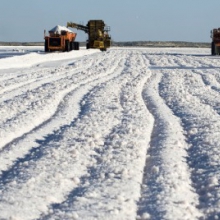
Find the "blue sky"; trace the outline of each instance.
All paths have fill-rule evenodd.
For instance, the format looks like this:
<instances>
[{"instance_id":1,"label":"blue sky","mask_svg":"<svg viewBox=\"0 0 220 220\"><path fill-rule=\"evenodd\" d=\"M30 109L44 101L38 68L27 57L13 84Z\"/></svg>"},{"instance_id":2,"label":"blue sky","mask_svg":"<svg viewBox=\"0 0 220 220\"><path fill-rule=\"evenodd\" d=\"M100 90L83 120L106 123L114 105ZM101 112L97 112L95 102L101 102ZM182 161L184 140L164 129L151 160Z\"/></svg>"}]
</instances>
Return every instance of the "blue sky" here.
<instances>
[{"instance_id":1,"label":"blue sky","mask_svg":"<svg viewBox=\"0 0 220 220\"><path fill-rule=\"evenodd\" d=\"M102 19L111 29L110 33L113 41L137 41L141 40L145 41L182 41L205 42L211 42L210 31L213 28L220 27L220 0L128 0L113 0L109 1L103 0L40 0L1 0L0 15L0 41L16 41L23 42L44 41L43 36L44 29L49 30L58 24L65 26L68 21L79 23L86 25L89 20L96 19ZM87 36L83 31L77 31L77 40L82 41L86 40Z\"/></svg>"}]
</instances>

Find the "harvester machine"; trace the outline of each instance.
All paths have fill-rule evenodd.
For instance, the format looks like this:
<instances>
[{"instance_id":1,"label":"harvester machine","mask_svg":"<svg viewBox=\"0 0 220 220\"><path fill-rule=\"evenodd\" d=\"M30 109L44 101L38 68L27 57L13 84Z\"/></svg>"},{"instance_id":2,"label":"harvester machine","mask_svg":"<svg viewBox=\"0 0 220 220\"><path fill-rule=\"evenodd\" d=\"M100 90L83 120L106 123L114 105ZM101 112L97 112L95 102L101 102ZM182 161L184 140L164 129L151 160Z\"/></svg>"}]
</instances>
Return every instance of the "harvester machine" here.
<instances>
[{"instance_id":1,"label":"harvester machine","mask_svg":"<svg viewBox=\"0 0 220 220\"><path fill-rule=\"evenodd\" d=\"M65 27L57 25L52 29L49 31L49 35L46 35L46 31L44 31L44 36L45 42L44 46L45 48L45 52L60 51L64 51L79 50L79 42L75 42L75 39L77 34L75 33L71 30Z\"/></svg>"},{"instance_id":2,"label":"harvester machine","mask_svg":"<svg viewBox=\"0 0 220 220\"><path fill-rule=\"evenodd\" d=\"M212 30L211 33L212 42L211 45L211 54L214 55L220 55L220 28L216 29L216 28Z\"/></svg>"},{"instance_id":3,"label":"harvester machine","mask_svg":"<svg viewBox=\"0 0 220 220\"><path fill-rule=\"evenodd\" d=\"M106 51L106 49L110 47L111 43L111 38L108 33L110 31L110 27L105 25L104 21L102 20L89 20L86 26L79 24L74 23L72 22L68 22L67 24L67 28L69 27L84 31L88 36L86 47L87 49L94 48L99 49L102 51Z\"/></svg>"}]
</instances>

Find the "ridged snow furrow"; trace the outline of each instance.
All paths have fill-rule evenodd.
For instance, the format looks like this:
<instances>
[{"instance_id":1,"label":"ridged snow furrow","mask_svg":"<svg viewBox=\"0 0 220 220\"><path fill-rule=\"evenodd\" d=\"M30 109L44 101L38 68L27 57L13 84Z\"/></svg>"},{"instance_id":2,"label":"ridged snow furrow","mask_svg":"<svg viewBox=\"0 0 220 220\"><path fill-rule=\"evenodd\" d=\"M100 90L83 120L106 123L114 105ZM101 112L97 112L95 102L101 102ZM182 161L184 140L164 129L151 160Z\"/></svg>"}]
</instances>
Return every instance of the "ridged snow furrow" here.
<instances>
[{"instance_id":1,"label":"ridged snow furrow","mask_svg":"<svg viewBox=\"0 0 220 220\"><path fill-rule=\"evenodd\" d=\"M79 103L82 98L93 86L106 80L110 78L114 77L115 72L117 73L118 66L116 63L120 64L124 60L122 58L115 60L113 54L110 64L106 64L106 66L110 65L107 72L99 70L97 65L92 74L92 66L88 71L87 75L81 73L82 76L78 76L78 84L75 78L75 84L69 80L70 88L66 89L63 91L56 91L59 92L67 93L62 99L55 110L54 114L49 118L41 123L38 117L38 125L31 130L24 134L25 129L21 130L22 135L18 138L14 139L8 144L4 146L3 150L0 151L0 158L1 162L0 166L0 170L5 170L12 164L14 160L25 155L31 148L39 146L37 145L39 144L34 142L38 139L43 139L44 137L52 134L61 127L69 124L78 116L80 109ZM18 129L22 127L21 124L17 124ZM49 108L48 105L44 107ZM88 77L89 75L92 77Z\"/></svg>"},{"instance_id":2,"label":"ridged snow furrow","mask_svg":"<svg viewBox=\"0 0 220 220\"><path fill-rule=\"evenodd\" d=\"M98 65L106 60L106 56L101 56L98 54L92 54L94 55L87 56L83 58L79 58L75 60L70 60L65 62L53 64L54 65L48 67L46 63L40 65L40 64L31 68L24 68L19 71L23 74L18 75L15 71L13 78L10 78L10 80L7 80L0 83L0 92L1 96L0 98L0 102L4 102L2 107L7 103L11 101L16 97L21 97L25 95L23 94L29 93L40 88L45 84L46 85L69 77L76 80L80 76L86 76L85 71L88 75L90 67L93 66ZM19 108L23 106L20 104Z\"/></svg>"},{"instance_id":3,"label":"ridged snow furrow","mask_svg":"<svg viewBox=\"0 0 220 220\"><path fill-rule=\"evenodd\" d=\"M218 81L220 76L219 71L215 69L208 69L210 70L206 70L200 71L202 70L196 70L190 74L189 72L187 79L185 76L186 83L185 81L186 84L190 82L191 85L195 88L192 95L199 97L202 103L210 105L220 116L220 102L219 98L220 90L220 81ZM201 89L201 84L203 84L204 82L204 89ZM198 74L198 77L192 77L196 74Z\"/></svg>"},{"instance_id":4,"label":"ridged snow furrow","mask_svg":"<svg viewBox=\"0 0 220 220\"><path fill-rule=\"evenodd\" d=\"M83 84L91 81L96 79L103 75L103 71L106 75L107 73L105 67L94 61L89 68L85 69L76 75L74 71L73 71L71 76L71 67L64 68L65 73L69 71L66 77L58 77L55 81L52 77L48 82L45 78L45 83L37 84L38 88L35 88L36 84L37 83L33 83L28 90L21 95L16 96L16 92L15 90L13 99L9 100L5 102L1 103L1 120L0 126L1 148L14 139L20 137L24 134L32 130L50 118L55 113L57 108L59 104L62 100L65 95ZM109 68L110 73L112 68L115 68L111 66ZM106 65L112 65L110 61L110 63ZM102 60L104 64L103 58L100 59ZM98 57L95 59L99 59L99 55Z\"/></svg>"},{"instance_id":5,"label":"ridged snow furrow","mask_svg":"<svg viewBox=\"0 0 220 220\"><path fill-rule=\"evenodd\" d=\"M152 54L147 54L146 52L146 55L149 59L152 66L152 68L156 69L160 68L167 69L211 69L216 68L217 63L214 63L212 59L210 57L206 56L187 54L172 54L172 53L165 55L167 54L156 54L158 53ZM209 58L211 59L207 59L207 57ZM218 66L220 67L219 63Z\"/></svg>"},{"instance_id":6,"label":"ridged snow furrow","mask_svg":"<svg viewBox=\"0 0 220 220\"><path fill-rule=\"evenodd\" d=\"M219 150L220 146L220 120L219 109L215 107L219 106L220 95L219 91L213 90L205 84L200 75L197 74L190 71L184 71L181 73L182 77L182 81L180 78L176 80L175 73L169 73L164 78L162 83L163 87L161 91L162 96L173 111L181 119L185 131L187 140L191 147L188 149L188 162L191 168L191 174L194 187L199 196L199 208L204 214L204 219L214 219L220 217L220 202L219 204L220 196L220 191L219 184L220 174L219 170L220 164L220 154ZM169 89L166 85L169 84ZM176 83L169 83L173 81Z\"/></svg>"},{"instance_id":7,"label":"ridged snow furrow","mask_svg":"<svg viewBox=\"0 0 220 220\"><path fill-rule=\"evenodd\" d=\"M43 89L50 89L50 87L61 84L62 79L64 81L63 84L67 82L67 86L72 83L76 84L90 75L90 71L91 67L97 66L105 60L105 56L99 58L99 56L93 58L93 56L91 57L85 58L74 62L64 66L62 65L55 68L43 68L35 67L31 68L36 70L35 71L28 69L21 69L24 73L24 78L21 83L16 76L11 81L2 83L0 84L11 94L2 94L0 101L2 102L1 106L2 116L3 120L5 118L3 113L7 113L6 116L13 116L17 111L21 112L23 109L27 108L26 105L23 105L21 100L25 100L31 105L34 100L37 100L37 95L42 96L41 99L43 99L44 91L40 91ZM14 104L14 111L8 111L13 108L10 105ZM32 99L27 98L28 95L32 97ZM30 77L31 81L28 81ZM97 63L96 58L98 61ZM46 92L49 93L50 91Z\"/></svg>"},{"instance_id":8,"label":"ridged snow furrow","mask_svg":"<svg viewBox=\"0 0 220 220\"><path fill-rule=\"evenodd\" d=\"M213 65L210 64L210 62L205 62L202 60L207 60L207 57L210 57L206 55L201 55L185 54L181 54L183 55L178 55L175 57L173 57L173 61L177 64L178 64L180 68L192 69L196 69L203 68L201 69L209 68Z\"/></svg>"},{"instance_id":9,"label":"ridged snow furrow","mask_svg":"<svg viewBox=\"0 0 220 220\"><path fill-rule=\"evenodd\" d=\"M178 119L167 106L164 101L160 96L160 81L163 74L163 70L159 71L152 70L152 77L146 84L144 88L143 95L147 107L154 117L154 126L151 138L150 147L147 153L146 165L145 170L142 188L142 197L139 203L138 219L150 219L154 220L161 219L166 219L168 220L177 219L181 220L186 219L196 219L201 215L196 207L198 204L198 197L191 186L191 181L189 173L189 168L186 159L188 146L185 141L184 136L184 132L182 128L181 123Z\"/></svg>"},{"instance_id":10,"label":"ridged snow furrow","mask_svg":"<svg viewBox=\"0 0 220 220\"><path fill-rule=\"evenodd\" d=\"M113 219L117 220L126 219L136 219L137 204L140 194L141 184L145 162L147 148L150 140L150 136L152 128L152 118L146 108L142 99L142 88L147 78L150 78L150 72L146 68L147 64L143 57L142 53L138 52L132 52L129 60L127 68L124 69L123 74L114 81L110 87L117 84L121 85L120 96L116 96L117 101L120 101L121 117L117 117L118 123L105 138L101 147L96 146L95 151L94 162L89 169L90 177L83 177L83 183L80 189L78 189L81 193L76 193L77 190L68 197L68 200L63 203L55 209L55 213L45 216L40 219L67 219L77 217L80 219ZM117 106L114 106L114 111L117 111ZM105 126L103 123L99 126ZM105 90L107 89L105 85Z\"/></svg>"},{"instance_id":11,"label":"ridged snow furrow","mask_svg":"<svg viewBox=\"0 0 220 220\"><path fill-rule=\"evenodd\" d=\"M103 138L107 135L114 125L118 123L121 111L120 102L117 98L120 90L121 84L125 83L123 76L120 77L119 80L111 80L119 75L126 75L122 71L126 66L120 61L126 59L122 57L130 55L122 54L116 62L110 54L112 72L108 76L105 71L101 77L100 81L96 81L95 85L91 85L91 90L81 101L81 108L79 117L73 120L71 124L61 127L52 137L48 136L46 140L42 140L37 148L32 150L26 157L19 160L10 170L3 172L1 180L1 191L0 212L2 217L7 218L12 217L26 219L35 219L43 214L50 213L50 204L63 202L69 193L80 185L82 176L89 175L87 168L94 163L95 149L98 147L102 148L103 144ZM103 67L106 67L109 72L109 67L103 63ZM105 81L107 81L108 89L105 86Z\"/></svg>"},{"instance_id":12,"label":"ridged snow furrow","mask_svg":"<svg viewBox=\"0 0 220 220\"><path fill-rule=\"evenodd\" d=\"M47 62L39 63L38 65L34 65L30 68L12 69L0 70L0 92L6 91L10 91L15 86L17 87L22 86L22 83L26 84L28 81L33 82L30 80L42 80L46 78L54 77L63 73L65 73L63 70L68 68L69 70L70 67L76 71L80 71L85 68L91 66L94 61L93 56L97 56L99 54L92 54L89 56L76 58L61 62L62 63L55 61L55 62L51 64L51 60L49 64ZM105 58L105 56L101 56L104 57L98 61L100 61ZM43 56L45 55L40 55ZM48 61L50 60L49 58ZM47 74L44 73L46 72Z\"/></svg>"},{"instance_id":13,"label":"ridged snow furrow","mask_svg":"<svg viewBox=\"0 0 220 220\"><path fill-rule=\"evenodd\" d=\"M4 102L0 109L2 128L1 144L5 141L0 152L0 219L22 219L26 220L73 219L97 220L108 219L144 220L171 219L210 220L220 218L219 164L220 122L220 90L219 57L210 56L210 49L168 48L112 48L104 53L95 50L75 51L68 53L33 54L0 60L0 94L0 104Z\"/></svg>"},{"instance_id":14,"label":"ridged snow furrow","mask_svg":"<svg viewBox=\"0 0 220 220\"><path fill-rule=\"evenodd\" d=\"M33 67L32 70L28 69L23 69L21 70L22 74L22 76L16 76L16 75L11 79L6 80L0 83L0 92L1 96L0 98L0 102L7 101L13 99L15 95L17 96L25 93L30 90L32 90L50 82L56 81L60 79L66 78L74 75L74 70L76 74L82 73L81 72L87 68L90 68L91 64L88 59L83 59L85 63L85 60L87 61L87 65L84 65L80 67L77 67L79 63L82 65L80 61L77 62L73 65L64 66L60 66L55 68L45 68Z\"/></svg>"}]
</instances>

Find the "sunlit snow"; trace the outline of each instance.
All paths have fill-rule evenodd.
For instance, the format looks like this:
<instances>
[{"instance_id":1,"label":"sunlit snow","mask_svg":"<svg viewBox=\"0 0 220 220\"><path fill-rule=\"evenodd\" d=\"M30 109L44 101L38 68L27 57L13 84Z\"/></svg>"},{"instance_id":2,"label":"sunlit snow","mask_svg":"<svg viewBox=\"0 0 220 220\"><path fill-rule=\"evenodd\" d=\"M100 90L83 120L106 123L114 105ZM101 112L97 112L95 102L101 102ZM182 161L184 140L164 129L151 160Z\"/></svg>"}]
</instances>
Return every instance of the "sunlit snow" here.
<instances>
[{"instance_id":1,"label":"sunlit snow","mask_svg":"<svg viewBox=\"0 0 220 220\"><path fill-rule=\"evenodd\" d=\"M104 52L82 48L78 51L48 53L44 54L43 47L1 47L0 51L0 219L27 220L53 220L57 219L67 220L71 219L84 220L158 220L162 219L173 220L220 219L220 91L220 57L210 55L210 48L112 48Z\"/></svg>"}]
</instances>

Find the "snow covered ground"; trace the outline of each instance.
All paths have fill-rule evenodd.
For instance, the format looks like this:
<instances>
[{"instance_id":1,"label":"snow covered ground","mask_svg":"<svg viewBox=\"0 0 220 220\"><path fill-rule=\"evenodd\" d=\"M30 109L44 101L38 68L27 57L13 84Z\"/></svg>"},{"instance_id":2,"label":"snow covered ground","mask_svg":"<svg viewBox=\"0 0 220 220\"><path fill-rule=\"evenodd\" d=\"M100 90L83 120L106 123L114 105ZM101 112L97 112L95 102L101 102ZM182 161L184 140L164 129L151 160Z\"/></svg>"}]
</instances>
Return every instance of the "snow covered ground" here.
<instances>
[{"instance_id":1,"label":"snow covered ground","mask_svg":"<svg viewBox=\"0 0 220 220\"><path fill-rule=\"evenodd\" d=\"M112 48L106 52L84 49L63 53L44 53L42 47L0 47L0 190L0 220L67 220L71 219L88 220L156 220L165 219L169 220L220 219L220 57L210 56L210 49L190 48Z\"/></svg>"}]
</instances>

